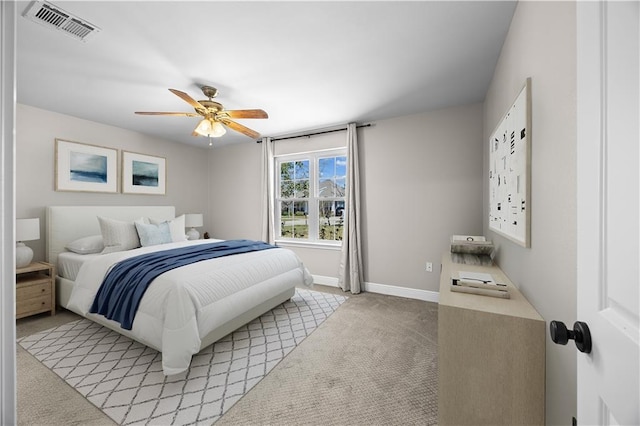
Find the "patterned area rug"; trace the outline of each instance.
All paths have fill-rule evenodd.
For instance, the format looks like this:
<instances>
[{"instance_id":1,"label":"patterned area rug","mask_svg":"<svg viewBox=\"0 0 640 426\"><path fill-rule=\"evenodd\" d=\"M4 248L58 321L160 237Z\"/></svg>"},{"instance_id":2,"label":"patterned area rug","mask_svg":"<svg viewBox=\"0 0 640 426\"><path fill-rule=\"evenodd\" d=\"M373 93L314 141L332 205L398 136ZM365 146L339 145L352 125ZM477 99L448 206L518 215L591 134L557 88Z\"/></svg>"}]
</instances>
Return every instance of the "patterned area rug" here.
<instances>
[{"instance_id":1,"label":"patterned area rug","mask_svg":"<svg viewBox=\"0 0 640 426\"><path fill-rule=\"evenodd\" d=\"M212 424L264 377L290 352L347 299L342 296L301 289L297 289L294 297L193 356L189 371L178 375L163 376L160 353L111 330L86 319L76 321L20 339L18 343L116 422L125 425L138 424L167 425Z\"/></svg>"}]
</instances>

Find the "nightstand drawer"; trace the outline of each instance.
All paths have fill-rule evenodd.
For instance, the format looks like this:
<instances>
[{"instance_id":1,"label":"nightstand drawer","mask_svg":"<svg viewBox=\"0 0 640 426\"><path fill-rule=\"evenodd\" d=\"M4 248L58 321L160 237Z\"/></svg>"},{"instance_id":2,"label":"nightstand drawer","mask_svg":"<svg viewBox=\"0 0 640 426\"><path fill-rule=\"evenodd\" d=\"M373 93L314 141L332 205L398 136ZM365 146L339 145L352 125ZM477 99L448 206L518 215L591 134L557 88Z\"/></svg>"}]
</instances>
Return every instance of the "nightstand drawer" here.
<instances>
[{"instance_id":1,"label":"nightstand drawer","mask_svg":"<svg viewBox=\"0 0 640 426\"><path fill-rule=\"evenodd\" d=\"M52 264L44 262L34 262L27 266L16 270L16 319L49 311L51 315L55 315L55 268Z\"/></svg>"},{"instance_id":2,"label":"nightstand drawer","mask_svg":"<svg viewBox=\"0 0 640 426\"><path fill-rule=\"evenodd\" d=\"M51 311L52 307L52 303L50 292L39 297L35 297L27 299L18 300L16 304L16 318L20 318L24 316L32 315L38 313Z\"/></svg>"},{"instance_id":3,"label":"nightstand drawer","mask_svg":"<svg viewBox=\"0 0 640 426\"><path fill-rule=\"evenodd\" d=\"M48 295L50 299L51 289L51 284L50 279L44 279L40 282L36 282L27 286L21 286L16 289L16 300L21 300L34 298L47 295Z\"/></svg>"}]
</instances>

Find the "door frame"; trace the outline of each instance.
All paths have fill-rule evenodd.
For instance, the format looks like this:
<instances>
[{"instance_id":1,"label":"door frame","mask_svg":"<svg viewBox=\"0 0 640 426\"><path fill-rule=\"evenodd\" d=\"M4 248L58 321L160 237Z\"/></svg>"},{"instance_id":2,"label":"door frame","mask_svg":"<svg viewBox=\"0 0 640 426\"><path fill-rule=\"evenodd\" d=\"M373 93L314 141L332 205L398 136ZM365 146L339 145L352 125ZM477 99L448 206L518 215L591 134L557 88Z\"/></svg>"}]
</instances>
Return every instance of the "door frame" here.
<instances>
[{"instance_id":1,"label":"door frame","mask_svg":"<svg viewBox=\"0 0 640 426\"><path fill-rule=\"evenodd\" d=\"M15 291L15 235L14 231L15 215L15 142L16 78L16 2L3 0L0 4L0 45L1 49L0 64L0 185L0 241L6 242L0 245L0 307L2 311L0 320L0 424L16 424L16 364Z\"/></svg>"}]
</instances>

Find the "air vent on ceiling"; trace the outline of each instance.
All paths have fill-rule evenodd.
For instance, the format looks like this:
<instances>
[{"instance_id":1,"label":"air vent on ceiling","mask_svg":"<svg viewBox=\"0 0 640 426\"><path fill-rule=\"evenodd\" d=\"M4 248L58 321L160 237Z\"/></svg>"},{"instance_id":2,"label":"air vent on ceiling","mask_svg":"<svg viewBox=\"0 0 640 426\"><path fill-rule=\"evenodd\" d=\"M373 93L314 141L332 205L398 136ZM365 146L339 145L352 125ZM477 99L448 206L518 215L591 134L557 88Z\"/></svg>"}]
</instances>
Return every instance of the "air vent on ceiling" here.
<instances>
[{"instance_id":1,"label":"air vent on ceiling","mask_svg":"<svg viewBox=\"0 0 640 426\"><path fill-rule=\"evenodd\" d=\"M100 29L87 21L69 13L47 1L37 0L32 3L23 14L24 17L32 21L60 31L74 38L85 41L94 36Z\"/></svg>"}]
</instances>

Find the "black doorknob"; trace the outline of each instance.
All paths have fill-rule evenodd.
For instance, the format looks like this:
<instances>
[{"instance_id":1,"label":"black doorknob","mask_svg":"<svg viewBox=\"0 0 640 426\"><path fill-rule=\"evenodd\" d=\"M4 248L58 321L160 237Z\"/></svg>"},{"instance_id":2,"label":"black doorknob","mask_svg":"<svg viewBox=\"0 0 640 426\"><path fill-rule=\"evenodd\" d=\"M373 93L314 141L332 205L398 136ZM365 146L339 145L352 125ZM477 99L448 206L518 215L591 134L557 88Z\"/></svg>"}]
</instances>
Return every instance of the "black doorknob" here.
<instances>
[{"instance_id":1,"label":"black doorknob","mask_svg":"<svg viewBox=\"0 0 640 426\"><path fill-rule=\"evenodd\" d=\"M590 331L588 326L586 323L578 321L574 323L573 330L568 330L565 324L560 321L550 321L550 332L552 341L557 344L566 345L569 340L574 340L578 350L584 353L590 353L592 348L592 343Z\"/></svg>"}]
</instances>

